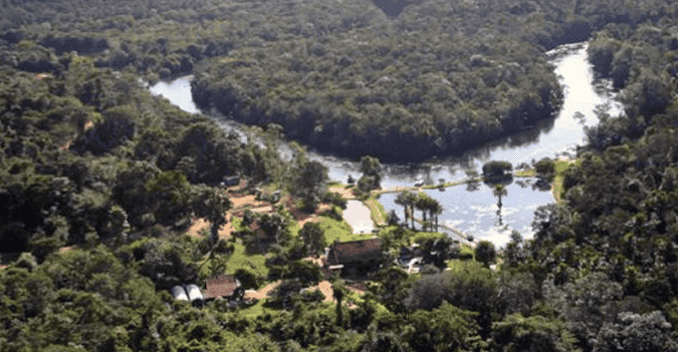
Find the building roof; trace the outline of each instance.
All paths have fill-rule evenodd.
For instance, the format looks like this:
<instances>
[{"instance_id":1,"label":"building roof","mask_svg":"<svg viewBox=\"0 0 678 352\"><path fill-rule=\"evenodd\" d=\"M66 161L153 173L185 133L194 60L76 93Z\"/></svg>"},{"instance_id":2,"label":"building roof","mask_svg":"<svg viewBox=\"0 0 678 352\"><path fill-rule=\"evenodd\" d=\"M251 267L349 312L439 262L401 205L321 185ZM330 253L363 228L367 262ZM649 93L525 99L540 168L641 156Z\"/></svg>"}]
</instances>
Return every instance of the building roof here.
<instances>
[{"instance_id":1,"label":"building roof","mask_svg":"<svg viewBox=\"0 0 678 352\"><path fill-rule=\"evenodd\" d=\"M190 285L185 285L186 292L188 293L188 296L191 302L198 300L203 300L204 298L200 290L197 285L193 284L188 284Z\"/></svg>"},{"instance_id":2,"label":"building roof","mask_svg":"<svg viewBox=\"0 0 678 352\"><path fill-rule=\"evenodd\" d=\"M177 285L173 287L171 291L175 299L180 300L187 301L189 300L186 292L184 288L185 287L179 286L181 285Z\"/></svg>"},{"instance_id":3,"label":"building roof","mask_svg":"<svg viewBox=\"0 0 678 352\"><path fill-rule=\"evenodd\" d=\"M224 274L206 279L206 290L205 299L220 297L228 297L233 295L237 288L241 286L240 282L233 276L227 274Z\"/></svg>"},{"instance_id":4,"label":"building roof","mask_svg":"<svg viewBox=\"0 0 678 352\"><path fill-rule=\"evenodd\" d=\"M327 260L329 265L331 266L343 264L348 264L356 262L363 262L371 260L380 260L382 256L381 244L382 246L382 239L378 238L373 238L365 240L336 243L331 246L329 251Z\"/></svg>"}]
</instances>

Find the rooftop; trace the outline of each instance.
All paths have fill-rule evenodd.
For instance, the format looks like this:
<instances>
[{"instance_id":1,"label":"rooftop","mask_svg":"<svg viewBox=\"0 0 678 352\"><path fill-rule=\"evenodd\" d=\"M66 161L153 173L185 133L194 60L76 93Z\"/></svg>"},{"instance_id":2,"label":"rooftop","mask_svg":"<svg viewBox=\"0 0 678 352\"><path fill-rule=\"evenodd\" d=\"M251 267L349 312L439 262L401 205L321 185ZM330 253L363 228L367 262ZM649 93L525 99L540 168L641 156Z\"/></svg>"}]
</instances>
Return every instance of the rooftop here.
<instances>
[{"instance_id":1,"label":"rooftop","mask_svg":"<svg viewBox=\"0 0 678 352\"><path fill-rule=\"evenodd\" d=\"M333 244L330 249L327 260L329 265L336 265L360 261L379 260L382 255L381 246L383 242L381 238L371 238L371 239L338 243Z\"/></svg>"},{"instance_id":2,"label":"rooftop","mask_svg":"<svg viewBox=\"0 0 678 352\"><path fill-rule=\"evenodd\" d=\"M217 276L206 279L206 285L207 287L205 295L205 299L215 298L220 297L228 297L232 296L238 287L240 287L240 283L234 276L226 274L222 274Z\"/></svg>"}]
</instances>

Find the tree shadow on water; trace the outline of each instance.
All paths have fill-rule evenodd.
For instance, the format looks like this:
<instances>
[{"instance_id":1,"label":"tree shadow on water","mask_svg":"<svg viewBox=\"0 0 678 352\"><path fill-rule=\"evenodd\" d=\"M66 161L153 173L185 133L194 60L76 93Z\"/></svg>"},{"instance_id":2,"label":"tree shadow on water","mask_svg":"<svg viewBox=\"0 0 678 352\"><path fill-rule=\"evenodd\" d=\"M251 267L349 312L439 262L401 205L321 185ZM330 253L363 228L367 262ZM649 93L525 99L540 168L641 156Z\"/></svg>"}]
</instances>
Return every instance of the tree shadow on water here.
<instances>
[{"instance_id":1,"label":"tree shadow on water","mask_svg":"<svg viewBox=\"0 0 678 352\"><path fill-rule=\"evenodd\" d=\"M407 6L413 4L413 2L411 2L400 0L373 0L376 6L380 8L386 15L393 17L397 17L403 10Z\"/></svg>"}]
</instances>

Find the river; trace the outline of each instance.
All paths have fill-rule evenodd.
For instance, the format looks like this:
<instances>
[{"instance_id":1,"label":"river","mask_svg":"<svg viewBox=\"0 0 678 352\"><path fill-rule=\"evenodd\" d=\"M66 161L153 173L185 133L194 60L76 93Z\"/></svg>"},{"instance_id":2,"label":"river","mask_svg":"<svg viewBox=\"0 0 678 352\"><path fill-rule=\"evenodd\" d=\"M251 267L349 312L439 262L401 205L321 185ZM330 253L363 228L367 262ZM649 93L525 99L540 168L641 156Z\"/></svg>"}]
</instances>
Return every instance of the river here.
<instances>
[{"instance_id":1,"label":"river","mask_svg":"<svg viewBox=\"0 0 678 352\"><path fill-rule=\"evenodd\" d=\"M443 179L448 182L462 179L466 176L464 170L473 169L479 171L484 163L491 160L508 160L515 166L545 157L554 157L574 155L576 146L584 143L583 127L594 125L598 122L593 112L596 106L605 103L611 104L613 114L620 112L619 105L613 101L608 82L595 80L591 66L587 60L587 43L575 43L561 46L547 53L564 88L564 99L562 108L556 117L540 121L533 129L518 133L472 150L460 157L426 161L416 166L392 165L385 166L382 187L411 186L417 179L433 182ZM499 247L508 241L511 230L519 230L527 239L532 237L531 224L536 207L555 201L550 192L533 187L534 179L518 179L507 186L508 194L502 199L501 220L496 200L490 187L482 184L474 191L467 191L464 186L449 188L444 191L427 191L431 197L438 199L446 210L440 217L440 222L458 229L479 239L489 239ZM190 113L200 113L192 101L190 89L190 76L185 76L168 83L161 82L151 87L151 93L163 96L182 109ZM348 160L316 153L311 151L308 157L326 164L331 179L346 182L348 175L359 178L358 163ZM402 209L393 203L394 194L381 195L380 201L388 211L394 209L402 217ZM219 125L226 129L239 131L236 122L215 118ZM583 115L583 119L575 118L577 111Z\"/></svg>"}]
</instances>

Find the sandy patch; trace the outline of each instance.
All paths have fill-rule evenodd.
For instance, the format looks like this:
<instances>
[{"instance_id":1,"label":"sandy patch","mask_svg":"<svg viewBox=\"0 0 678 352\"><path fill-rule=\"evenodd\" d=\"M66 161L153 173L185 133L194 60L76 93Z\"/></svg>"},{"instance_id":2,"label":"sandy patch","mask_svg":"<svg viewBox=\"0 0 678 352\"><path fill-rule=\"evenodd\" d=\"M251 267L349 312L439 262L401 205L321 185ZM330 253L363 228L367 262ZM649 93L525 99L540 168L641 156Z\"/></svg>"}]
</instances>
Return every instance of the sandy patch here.
<instances>
[{"instance_id":1,"label":"sandy patch","mask_svg":"<svg viewBox=\"0 0 678 352\"><path fill-rule=\"evenodd\" d=\"M205 230L210 231L211 223L204 218L200 218L194 220L189 228L186 233L190 236L197 237L203 237L203 231ZM234 230L233 224L230 221L220 227L218 233L218 237L221 239L226 239L230 238L231 234Z\"/></svg>"},{"instance_id":2,"label":"sandy patch","mask_svg":"<svg viewBox=\"0 0 678 352\"><path fill-rule=\"evenodd\" d=\"M257 200L256 199L255 195L233 196L232 194L229 198L230 202L231 200L233 210L238 210L243 209L248 207L255 208L270 205L270 203L265 201Z\"/></svg>"},{"instance_id":3,"label":"sandy patch","mask_svg":"<svg viewBox=\"0 0 678 352\"><path fill-rule=\"evenodd\" d=\"M272 283L271 283L260 289L256 291L250 291L252 290L245 291L243 298L247 300L259 300L271 296L272 292L282 281L277 281Z\"/></svg>"},{"instance_id":4,"label":"sandy patch","mask_svg":"<svg viewBox=\"0 0 678 352\"><path fill-rule=\"evenodd\" d=\"M330 302L334 301L334 299L332 287L332 283L326 280L319 282L319 284L315 286L309 287L309 290L315 290L317 289L321 291L325 296L325 298L324 302Z\"/></svg>"},{"instance_id":5,"label":"sandy patch","mask_svg":"<svg viewBox=\"0 0 678 352\"><path fill-rule=\"evenodd\" d=\"M310 290L320 290L325 296L324 302L334 302L335 300L333 294L332 283L327 280L323 280L317 285L307 288ZM351 291L362 294L366 291L363 290L359 290L351 286L346 285L350 292ZM344 306L345 306L351 309L357 307L351 303L344 299Z\"/></svg>"},{"instance_id":6,"label":"sandy patch","mask_svg":"<svg viewBox=\"0 0 678 352\"><path fill-rule=\"evenodd\" d=\"M267 213L271 213L275 211L273 206L271 205L266 206L258 207L254 208L250 208L251 211L257 213L263 214Z\"/></svg>"},{"instance_id":7,"label":"sandy patch","mask_svg":"<svg viewBox=\"0 0 678 352\"><path fill-rule=\"evenodd\" d=\"M345 198L350 199L354 199L355 197L352 192L352 189L347 189L343 187L345 186L332 186L328 187L328 192L332 192L338 193L341 195Z\"/></svg>"}]
</instances>

